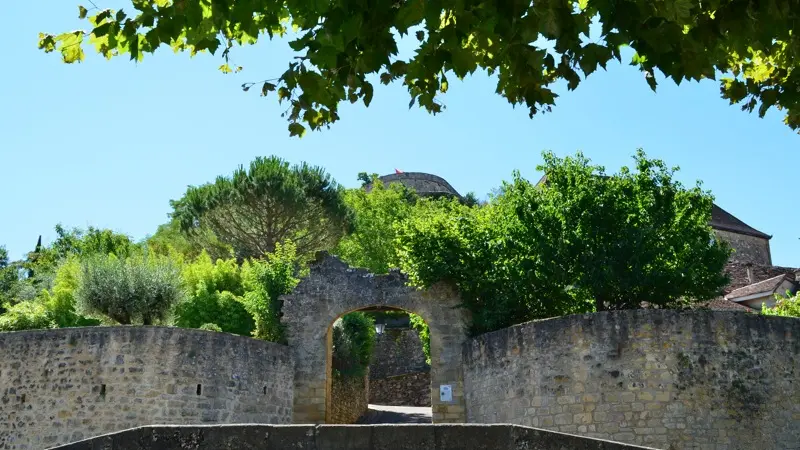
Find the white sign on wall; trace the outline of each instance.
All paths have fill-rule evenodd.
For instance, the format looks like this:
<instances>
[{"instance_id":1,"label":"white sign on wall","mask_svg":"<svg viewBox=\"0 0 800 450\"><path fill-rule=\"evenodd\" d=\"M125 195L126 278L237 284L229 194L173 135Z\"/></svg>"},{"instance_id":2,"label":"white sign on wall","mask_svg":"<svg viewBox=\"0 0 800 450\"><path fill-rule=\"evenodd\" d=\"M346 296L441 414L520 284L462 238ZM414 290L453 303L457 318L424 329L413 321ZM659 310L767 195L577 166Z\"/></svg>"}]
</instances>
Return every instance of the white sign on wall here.
<instances>
[{"instance_id":1,"label":"white sign on wall","mask_svg":"<svg viewBox=\"0 0 800 450\"><path fill-rule=\"evenodd\" d=\"M445 402L451 402L452 400L452 386L450 385L440 385L440 401Z\"/></svg>"}]
</instances>

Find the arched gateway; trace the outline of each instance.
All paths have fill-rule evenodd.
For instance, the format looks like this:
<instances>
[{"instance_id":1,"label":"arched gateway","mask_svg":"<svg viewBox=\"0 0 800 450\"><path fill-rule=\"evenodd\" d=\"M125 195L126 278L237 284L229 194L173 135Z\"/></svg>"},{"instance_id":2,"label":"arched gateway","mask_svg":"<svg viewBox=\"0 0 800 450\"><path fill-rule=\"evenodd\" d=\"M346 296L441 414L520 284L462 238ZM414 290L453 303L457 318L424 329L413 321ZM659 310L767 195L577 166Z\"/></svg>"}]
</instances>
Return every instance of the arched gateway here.
<instances>
[{"instance_id":1,"label":"arched gateway","mask_svg":"<svg viewBox=\"0 0 800 450\"><path fill-rule=\"evenodd\" d=\"M460 300L455 289L443 283L437 284L426 290L420 290L407 285L405 276L396 271L386 275L374 275L363 269L352 268L337 258L321 252L311 267L310 274L289 294L283 296L283 318L287 339L295 360L294 395L294 423L325 423L329 417L331 396L331 359L329 351L332 337L331 327L336 319L347 313L373 307L387 307L400 309L420 315L430 327L431 379L431 396L434 423L451 422L465 422L466 417L463 386L462 345L467 338L467 311L458 307ZM444 389L444 401L439 392Z\"/></svg>"}]
</instances>

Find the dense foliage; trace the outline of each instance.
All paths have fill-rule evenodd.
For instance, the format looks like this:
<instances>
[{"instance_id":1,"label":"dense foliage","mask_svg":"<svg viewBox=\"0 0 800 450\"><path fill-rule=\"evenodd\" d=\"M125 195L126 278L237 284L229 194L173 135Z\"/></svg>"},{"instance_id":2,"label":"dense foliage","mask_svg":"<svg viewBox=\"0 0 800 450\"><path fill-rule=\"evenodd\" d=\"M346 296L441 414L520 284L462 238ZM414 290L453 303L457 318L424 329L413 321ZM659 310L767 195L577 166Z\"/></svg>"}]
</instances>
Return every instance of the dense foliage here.
<instances>
[{"instance_id":1,"label":"dense foliage","mask_svg":"<svg viewBox=\"0 0 800 450\"><path fill-rule=\"evenodd\" d=\"M345 203L353 211L351 232L340 241L335 253L352 266L366 268L377 274L387 273L391 267L399 267L394 242L396 236L395 227L410 216L417 197L415 193L398 182L385 186L376 176L372 176L369 186L370 190L359 188L347 190L344 196Z\"/></svg>"},{"instance_id":2,"label":"dense foliage","mask_svg":"<svg viewBox=\"0 0 800 450\"><path fill-rule=\"evenodd\" d=\"M243 277L242 270L235 259L213 261L204 251L196 260L184 266L181 273L181 283L187 295L175 306L174 323L177 327L198 328L208 324L214 324L225 332L250 336L255 328L254 319L242 302L244 294Z\"/></svg>"},{"instance_id":3,"label":"dense foliage","mask_svg":"<svg viewBox=\"0 0 800 450\"><path fill-rule=\"evenodd\" d=\"M144 254L121 258L111 255L95 255L87 258L82 262L80 280L76 293L76 300L82 310L90 313L103 315L120 324L135 324L150 325L165 322L173 305L179 301L183 294L181 290L179 269L169 259L152 254Z\"/></svg>"},{"instance_id":4,"label":"dense foliage","mask_svg":"<svg viewBox=\"0 0 800 450\"><path fill-rule=\"evenodd\" d=\"M239 167L230 177L218 177L216 182L189 188L181 199L171 202L174 210L173 215L180 225L182 231L196 239L202 239L210 230L218 241L231 247L238 259L259 258L274 252L278 243L288 240L293 241L298 254L305 255L333 247L345 231L348 213L342 198L342 188L321 168L303 164L293 166L277 157L262 158L258 157L246 169Z\"/></svg>"},{"instance_id":5,"label":"dense foliage","mask_svg":"<svg viewBox=\"0 0 800 450\"><path fill-rule=\"evenodd\" d=\"M200 226L193 228L191 233L182 232L180 224L175 218L169 222L161 225L157 229L156 233L145 240L147 247L152 251L167 256L171 253L177 253L188 259L198 258L203 251L213 260L231 258L234 253L232 248L228 245L223 244L207 226Z\"/></svg>"},{"instance_id":6,"label":"dense foliage","mask_svg":"<svg viewBox=\"0 0 800 450\"><path fill-rule=\"evenodd\" d=\"M767 307L763 307L761 311L764 315L780 316L787 317L800 317L800 291L793 296L791 295L782 296L778 297L777 301L775 306L771 308Z\"/></svg>"},{"instance_id":7,"label":"dense foliage","mask_svg":"<svg viewBox=\"0 0 800 450\"><path fill-rule=\"evenodd\" d=\"M428 325L421 316L414 314L409 314L411 327L417 332L422 343L423 348L422 349L425 356L427 364L431 365L430 340L430 330Z\"/></svg>"},{"instance_id":8,"label":"dense foliage","mask_svg":"<svg viewBox=\"0 0 800 450\"><path fill-rule=\"evenodd\" d=\"M363 377L368 367L375 342L375 333L374 320L366 313L354 312L345 315L335 322L332 332L333 333L332 364L334 375L342 377Z\"/></svg>"},{"instance_id":9,"label":"dense foliage","mask_svg":"<svg viewBox=\"0 0 800 450\"><path fill-rule=\"evenodd\" d=\"M254 318L255 322L254 337L275 342L285 343L284 327L281 322L283 305L280 296L291 292L308 270L301 266L301 262L297 255L295 246L290 240L282 244L277 244L275 252L267 255L266 259L260 262L255 262L243 268L244 276L244 284L246 291L243 301L244 305Z\"/></svg>"},{"instance_id":10,"label":"dense foliage","mask_svg":"<svg viewBox=\"0 0 800 450\"><path fill-rule=\"evenodd\" d=\"M722 272L729 250L714 239L709 225L712 197L698 188L686 189L672 178L673 171L657 160L649 160L640 151L636 157L636 171L624 169L610 177L581 156L561 159L545 153L545 164L539 168L548 176L545 184L535 185L517 175L512 183L503 185L499 195L484 207L470 208L453 201L422 201L411 219L403 223L398 236L399 254L403 268L417 284L426 285L442 280L449 280L458 286L466 307L472 312L474 333L490 331L527 320L597 310L649 307L677 307L688 302L708 299L716 295L727 281Z\"/></svg>"},{"instance_id":11,"label":"dense foliage","mask_svg":"<svg viewBox=\"0 0 800 450\"><path fill-rule=\"evenodd\" d=\"M757 108L761 117L773 106L785 113L785 123L793 129L800 127L800 77L797 70L800 53L800 38L797 33L800 5L794 0L755 2L748 0L625 0L558 0L505 2L440 0L306 2L253 0L133 0L134 13L79 7L79 16L88 21L90 29L55 35L40 33L39 47L47 52L58 51L66 63L84 61L84 40L107 58L127 54L137 62L163 45L193 54L206 51L223 56L220 70L226 73L242 70L229 62L230 51L237 45L255 44L262 36L291 36L290 47L299 54L282 74L269 74L255 87L264 96L271 95L288 104L287 117L291 135L302 135L309 126L313 131L339 120L338 107L342 101L372 103L375 76L387 84L400 79L414 102L434 114L442 111L441 94L447 92L451 76L460 79L480 69L496 76L496 92L513 104L525 104L531 115L550 110L557 96L552 87L563 81L569 90L575 89L585 78L614 59L622 61L621 48L628 45L635 52L631 64L639 67L651 89L656 89L655 70L679 83L683 80L716 79L719 74L722 97L750 112ZM407 59L397 57L399 40L413 34L418 46ZM257 83L245 83L245 91Z\"/></svg>"}]
</instances>

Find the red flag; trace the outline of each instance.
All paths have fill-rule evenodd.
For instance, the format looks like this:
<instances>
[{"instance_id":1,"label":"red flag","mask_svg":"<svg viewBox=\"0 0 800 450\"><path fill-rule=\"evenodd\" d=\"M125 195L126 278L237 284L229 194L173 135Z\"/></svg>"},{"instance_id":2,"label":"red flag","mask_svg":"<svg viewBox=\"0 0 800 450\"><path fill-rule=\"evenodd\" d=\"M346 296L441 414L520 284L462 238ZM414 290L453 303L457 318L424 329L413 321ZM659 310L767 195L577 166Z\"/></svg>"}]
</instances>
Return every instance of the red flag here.
<instances>
[{"instance_id":1,"label":"red flag","mask_svg":"<svg viewBox=\"0 0 800 450\"><path fill-rule=\"evenodd\" d=\"M404 172L400 170L395 168L395 173L397 174L401 174Z\"/></svg>"}]
</instances>

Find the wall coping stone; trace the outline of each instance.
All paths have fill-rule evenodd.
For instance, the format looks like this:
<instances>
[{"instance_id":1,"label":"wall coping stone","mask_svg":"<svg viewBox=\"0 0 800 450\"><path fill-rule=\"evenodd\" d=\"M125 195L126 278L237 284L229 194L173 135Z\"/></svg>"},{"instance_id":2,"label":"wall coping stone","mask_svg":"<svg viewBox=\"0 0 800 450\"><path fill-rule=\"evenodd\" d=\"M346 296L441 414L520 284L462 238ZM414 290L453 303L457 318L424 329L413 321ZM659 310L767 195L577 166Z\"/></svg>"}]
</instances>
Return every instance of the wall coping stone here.
<instances>
[{"instance_id":1,"label":"wall coping stone","mask_svg":"<svg viewBox=\"0 0 800 450\"><path fill-rule=\"evenodd\" d=\"M508 424L392 424L370 425L273 425L241 424L237 425L153 426L140 427L101 436L53 448L52 450L206 450L239 449L243 450L271 448L279 449L336 450L480 450L513 449L559 450L567 448L571 450L620 450L649 449L644 447L534 428Z\"/></svg>"}]
</instances>

